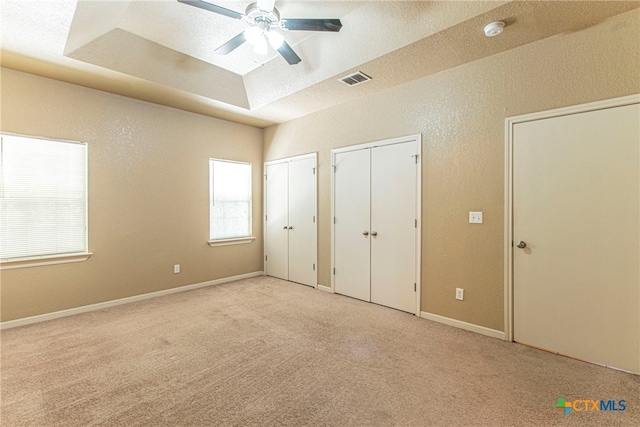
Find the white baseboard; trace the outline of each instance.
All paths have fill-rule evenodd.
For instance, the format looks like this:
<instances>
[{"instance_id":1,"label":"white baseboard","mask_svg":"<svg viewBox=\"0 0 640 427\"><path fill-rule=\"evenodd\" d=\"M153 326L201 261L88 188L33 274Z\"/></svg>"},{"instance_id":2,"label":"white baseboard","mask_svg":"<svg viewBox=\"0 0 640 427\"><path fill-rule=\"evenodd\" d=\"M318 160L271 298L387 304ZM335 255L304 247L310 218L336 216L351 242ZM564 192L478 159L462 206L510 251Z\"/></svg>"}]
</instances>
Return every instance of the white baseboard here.
<instances>
[{"instance_id":1,"label":"white baseboard","mask_svg":"<svg viewBox=\"0 0 640 427\"><path fill-rule=\"evenodd\" d=\"M505 340L505 334L504 332L481 326L450 318L426 312L421 312L419 317L429 320L445 324L451 326L499 339Z\"/></svg>"},{"instance_id":2,"label":"white baseboard","mask_svg":"<svg viewBox=\"0 0 640 427\"><path fill-rule=\"evenodd\" d=\"M321 290L326 292L333 293L333 291L331 287L326 286L318 284L317 287L317 289Z\"/></svg>"},{"instance_id":3,"label":"white baseboard","mask_svg":"<svg viewBox=\"0 0 640 427\"><path fill-rule=\"evenodd\" d=\"M23 318L0 323L0 330L12 328L79 314L144 300L172 294L230 282L264 275L264 272L260 271L199 283L173 288L135 296L103 302L55 312Z\"/></svg>"}]
</instances>

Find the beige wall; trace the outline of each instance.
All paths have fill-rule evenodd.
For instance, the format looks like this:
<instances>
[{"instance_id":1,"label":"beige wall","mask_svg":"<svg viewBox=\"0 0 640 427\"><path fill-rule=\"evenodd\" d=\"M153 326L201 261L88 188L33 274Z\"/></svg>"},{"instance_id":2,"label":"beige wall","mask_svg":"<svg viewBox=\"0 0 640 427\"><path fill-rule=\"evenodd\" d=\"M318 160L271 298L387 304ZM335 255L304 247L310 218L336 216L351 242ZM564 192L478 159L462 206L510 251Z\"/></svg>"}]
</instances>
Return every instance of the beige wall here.
<instances>
[{"instance_id":1,"label":"beige wall","mask_svg":"<svg viewBox=\"0 0 640 427\"><path fill-rule=\"evenodd\" d=\"M89 159L89 248L94 254L87 262L1 271L0 277L2 321L10 320L262 270L262 130L55 81L2 68L2 97L1 130L7 132L88 142ZM208 161L211 157L253 162L253 233L259 238L250 244L212 248L208 246ZM173 264L181 264L182 273L173 275Z\"/></svg>"},{"instance_id":2,"label":"beige wall","mask_svg":"<svg viewBox=\"0 0 640 427\"><path fill-rule=\"evenodd\" d=\"M262 161L319 151L319 284L330 285L330 148L419 133L423 134L423 211L422 310L499 330L503 330L503 196L504 117L640 92L640 12L633 11L579 32L558 36L433 75L344 105L334 107L264 131L260 130L9 70L2 69L1 131L89 142L89 202L90 250L95 253L87 262L3 271L0 275L2 321L36 315L230 276L262 270ZM210 157L249 161L254 164L254 234L259 238L252 244L213 248L208 247L208 163ZM468 210L484 210L484 225L468 225ZM465 302L454 301L454 287L465 288ZM180 262L183 273L174 276L171 266Z\"/></svg>"},{"instance_id":3,"label":"beige wall","mask_svg":"<svg viewBox=\"0 0 640 427\"><path fill-rule=\"evenodd\" d=\"M330 287L330 149L399 136L421 133L423 137L422 290L422 310L498 330L504 330L503 267L504 121L506 117L636 93L640 93L640 13L633 11L579 32L558 36L480 60L349 103L335 107L265 130L264 158L268 160L315 151L319 151L319 283ZM484 211L484 225L468 225L468 213L472 210ZM454 299L456 286L465 288L465 300L461 302Z\"/></svg>"}]
</instances>

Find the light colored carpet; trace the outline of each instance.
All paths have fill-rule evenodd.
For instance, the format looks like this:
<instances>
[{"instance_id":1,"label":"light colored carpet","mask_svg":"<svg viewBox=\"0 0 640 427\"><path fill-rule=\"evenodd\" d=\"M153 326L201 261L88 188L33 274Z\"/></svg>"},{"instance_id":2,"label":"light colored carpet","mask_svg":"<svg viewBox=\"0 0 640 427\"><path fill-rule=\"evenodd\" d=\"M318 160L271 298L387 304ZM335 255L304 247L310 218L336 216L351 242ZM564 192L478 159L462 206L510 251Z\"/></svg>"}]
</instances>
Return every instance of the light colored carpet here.
<instances>
[{"instance_id":1,"label":"light colored carpet","mask_svg":"<svg viewBox=\"0 0 640 427\"><path fill-rule=\"evenodd\" d=\"M640 377L580 362L435 323L405 313L267 277L258 277L4 331L1 336L2 426L246 426L449 426L640 425ZM626 399L626 412L570 412L565 416L553 407L560 396L569 401L577 399Z\"/></svg>"}]
</instances>

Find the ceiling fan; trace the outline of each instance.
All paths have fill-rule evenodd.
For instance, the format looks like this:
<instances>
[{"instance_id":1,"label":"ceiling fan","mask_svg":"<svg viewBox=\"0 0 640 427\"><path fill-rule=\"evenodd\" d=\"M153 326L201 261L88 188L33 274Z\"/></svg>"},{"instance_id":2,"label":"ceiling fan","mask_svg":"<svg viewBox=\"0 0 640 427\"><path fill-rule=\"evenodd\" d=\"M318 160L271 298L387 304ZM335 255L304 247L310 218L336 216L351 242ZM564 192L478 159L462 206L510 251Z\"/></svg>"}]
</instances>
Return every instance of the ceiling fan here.
<instances>
[{"instance_id":1,"label":"ceiling fan","mask_svg":"<svg viewBox=\"0 0 640 427\"><path fill-rule=\"evenodd\" d=\"M284 39L281 34L272 30L279 29L294 31L316 31L339 32L342 26L340 19L281 19L279 12L274 6L276 0L258 0L247 7L244 14L200 0L178 0L179 2L226 16L234 19L243 20L249 24L249 28L231 39L216 49L215 53L225 55L231 52L246 42L252 44L256 53L267 54L267 42L291 65L299 63L301 59Z\"/></svg>"}]
</instances>

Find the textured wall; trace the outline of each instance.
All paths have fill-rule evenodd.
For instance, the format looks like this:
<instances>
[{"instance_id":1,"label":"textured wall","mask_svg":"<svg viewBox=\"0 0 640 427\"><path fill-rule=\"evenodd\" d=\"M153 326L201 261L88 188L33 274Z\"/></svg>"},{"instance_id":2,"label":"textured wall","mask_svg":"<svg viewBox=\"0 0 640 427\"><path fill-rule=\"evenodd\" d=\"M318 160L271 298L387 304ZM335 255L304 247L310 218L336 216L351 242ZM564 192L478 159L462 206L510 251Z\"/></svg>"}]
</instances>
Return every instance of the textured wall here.
<instances>
[{"instance_id":1,"label":"textured wall","mask_svg":"<svg viewBox=\"0 0 640 427\"><path fill-rule=\"evenodd\" d=\"M262 130L55 81L2 68L2 98L1 129L6 132L88 142L89 164L89 250L95 253L87 262L1 271L2 321L6 321L120 298L262 270ZM208 246L208 160L212 157L253 162L253 232L258 238L253 243L212 248ZM181 274L173 274L173 264L181 264Z\"/></svg>"},{"instance_id":2,"label":"textured wall","mask_svg":"<svg viewBox=\"0 0 640 427\"><path fill-rule=\"evenodd\" d=\"M65 309L255 271L262 270L261 176L263 155L261 130L2 69L2 131L89 142L89 211L91 260L81 263L2 271L0 275L3 321ZM499 330L503 330L503 195L504 117L640 92L640 15L636 10L576 33L558 36L477 61L278 126L264 131L264 160L319 151L319 284L330 285L330 148L417 133L423 134L423 211L422 310ZM254 165L254 233L258 238L253 244L214 248L206 245L208 213L208 157L251 161ZM468 210L484 210L486 223L479 226L466 223ZM465 287L465 302L454 301L454 287ZM183 273L174 276L171 266L180 262Z\"/></svg>"},{"instance_id":3,"label":"textured wall","mask_svg":"<svg viewBox=\"0 0 640 427\"><path fill-rule=\"evenodd\" d=\"M510 116L632 94L640 92L640 14L634 10L582 31L553 37L464 65L280 125L265 129L265 161L315 151L319 151L319 284L330 286L330 149L405 135L421 133L423 137L422 290L422 310L498 330L504 330L503 266L504 203L504 119ZM484 211L484 225L468 224L468 213L472 210ZM456 286L465 288L465 300L461 302L454 299Z\"/></svg>"}]
</instances>

